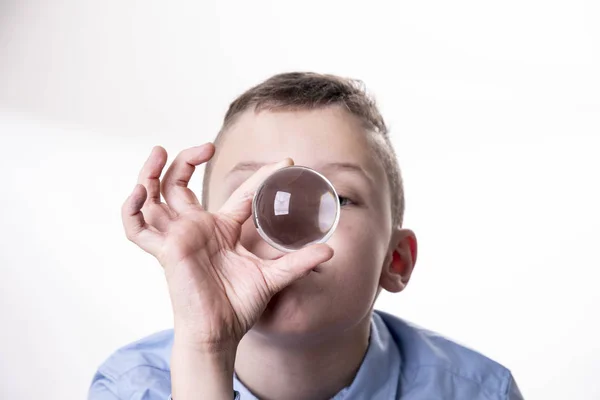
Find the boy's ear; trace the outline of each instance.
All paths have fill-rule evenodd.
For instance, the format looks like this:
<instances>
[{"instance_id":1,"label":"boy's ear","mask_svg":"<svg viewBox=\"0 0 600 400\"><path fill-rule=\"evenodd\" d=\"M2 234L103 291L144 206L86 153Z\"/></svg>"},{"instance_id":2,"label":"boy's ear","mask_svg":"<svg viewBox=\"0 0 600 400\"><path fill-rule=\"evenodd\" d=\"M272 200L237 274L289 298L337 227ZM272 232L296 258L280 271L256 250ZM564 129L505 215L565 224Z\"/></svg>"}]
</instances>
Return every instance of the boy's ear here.
<instances>
[{"instance_id":1,"label":"boy's ear","mask_svg":"<svg viewBox=\"0 0 600 400\"><path fill-rule=\"evenodd\" d=\"M417 241L415 233L410 229L394 228L387 256L385 260L380 278L380 286L387 291L395 293L404 290L409 281L417 259Z\"/></svg>"}]
</instances>

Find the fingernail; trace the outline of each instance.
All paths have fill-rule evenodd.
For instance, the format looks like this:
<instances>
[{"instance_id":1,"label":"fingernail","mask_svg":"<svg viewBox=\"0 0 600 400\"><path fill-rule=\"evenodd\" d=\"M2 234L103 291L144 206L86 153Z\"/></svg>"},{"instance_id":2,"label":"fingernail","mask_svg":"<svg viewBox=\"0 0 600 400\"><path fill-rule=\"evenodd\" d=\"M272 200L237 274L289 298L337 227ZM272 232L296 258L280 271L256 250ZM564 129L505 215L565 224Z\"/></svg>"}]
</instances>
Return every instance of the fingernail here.
<instances>
[{"instance_id":1,"label":"fingernail","mask_svg":"<svg viewBox=\"0 0 600 400\"><path fill-rule=\"evenodd\" d=\"M285 160L279 161L277 165L281 165L285 166L290 165L294 165L294 162L292 158L288 157L287 157L283 159Z\"/></svg>"}]
</instances>

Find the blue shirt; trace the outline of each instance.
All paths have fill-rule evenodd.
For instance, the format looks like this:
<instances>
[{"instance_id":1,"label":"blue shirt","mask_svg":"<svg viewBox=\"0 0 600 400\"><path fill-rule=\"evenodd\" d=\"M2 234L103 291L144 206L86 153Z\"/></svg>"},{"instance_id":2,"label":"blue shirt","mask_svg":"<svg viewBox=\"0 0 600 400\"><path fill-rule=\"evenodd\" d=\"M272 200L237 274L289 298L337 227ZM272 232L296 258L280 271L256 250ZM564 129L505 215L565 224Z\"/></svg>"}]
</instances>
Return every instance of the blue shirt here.
<instances>
[{"instance_id":1,"label":"blue shirt","mask_svg":"<svg viewBox=\"0 0 600 400\"><path fill-rule=\"evenodd\" d=\"M341 390L332 400L351 400L355 399L376 400L523 400L522 396L509 370L499 364L468 348L392 315L379 311L374 311L371 322L371 331L368 348L362 363L351 385ZM171 391L169 363L173 341L173 329L156 333L119 349L102 364L93 378L89 392L88 400L169 400ZM254 400L258 399L233 375L233 386L241 400Z\"/></svg>"}]
</instances>

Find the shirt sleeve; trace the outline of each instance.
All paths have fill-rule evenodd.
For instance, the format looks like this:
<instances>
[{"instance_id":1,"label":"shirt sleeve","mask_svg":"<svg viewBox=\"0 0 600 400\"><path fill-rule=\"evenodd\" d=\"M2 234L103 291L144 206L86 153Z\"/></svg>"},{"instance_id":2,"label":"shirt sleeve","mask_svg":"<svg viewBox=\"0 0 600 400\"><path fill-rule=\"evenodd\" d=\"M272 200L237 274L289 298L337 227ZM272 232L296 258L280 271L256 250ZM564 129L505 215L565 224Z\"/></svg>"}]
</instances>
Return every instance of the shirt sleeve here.
<instances>
[{"instance_id":1,"label":"shirt sleeve","mask_svg":"<svg viewBox=\"0 0 600 400\"><path fill-rule=\"evenodd\" d=\"M120 400L115 390L117 390L115 381L105 374L98 370L94 376L88 392L88 400Z\"/></svg>"},{"instance_id":2,"label":"shirt sleeve","mask_svg":"<svg viewBox=\"0 0 600 400\"><path fill-rule=\"evenodd\" d=\"M522 395L514 378L511 373L510 377L509 375L509 380L507 390L507 394L506 399L509 400L524 400L523 395Z\"/></svg>"},{"instance_id":3,"label":"shirt sleeve","mask_svg":"<svg viewBox=\"0 0 600 400\"><path fill-rule=\"evenodd\" d=\"M141 365L121 373L107 367L98 370L95 375L90 386L88 394L88 400L129 400L134 399L155 400L164 400L169 398L171 392L170 375L168 371L145 365Z\"/></svg>"}]
</instances>

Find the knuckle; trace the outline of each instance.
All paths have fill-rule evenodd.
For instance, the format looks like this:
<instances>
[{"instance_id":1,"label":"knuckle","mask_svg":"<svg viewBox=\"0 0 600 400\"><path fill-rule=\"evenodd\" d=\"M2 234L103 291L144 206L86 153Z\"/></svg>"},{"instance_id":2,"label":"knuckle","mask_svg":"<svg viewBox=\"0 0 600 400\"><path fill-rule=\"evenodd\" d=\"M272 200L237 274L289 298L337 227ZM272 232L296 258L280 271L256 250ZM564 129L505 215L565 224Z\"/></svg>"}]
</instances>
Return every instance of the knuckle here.
<instances>
[{"instance_id":1,"label":"knuckle","mask_svg":"<svg viewBox=\"0 0 600 400\"><path fill-rule=\"evenodd\" d=\"M126 238L130 241L134 242L134 235L130 232L132 231L126 230L125 233Z\"/></svg>"},{"instance_id":2,"label":"knuckle","mask_svg":"<svg viewBox=\"0 0 600 400\"><path fill-rule=\"evenodd\" d=\"M273 170L275 166L275 164L266 164L259 168L258 172L263 173Z\"/></svg>"},{"instance_id":3,"label":"knuckle","mask_svg":"<svg viewBox=\"0 0 600 400\"><path fill-rule=\"evenodd\" d=\"M131 241L135 243L138 237L138 235L139 231L135 229L130 225L127 224L127 221L124 226L124 230L126 238L130 241Z\"/></svg>"},{"instance_id":4,"label":"knuckle","mask_svg":"<svg viewBox=\"0 0 600 400\"><path fill-rule=\"evenodd\" d=\"M246 190L245 189L241 195L241 200L246 200L254 198L255 190L249 189Z\"/></svg>"},{"instance_id":5,"label":"knuckle","mask_svg":"<svg viewBox=\"0 0 600 400\"><path fill-rule=\"evenodd\" d=\"M190 149L185 149L180 151L173 162L173 164L178 164L188 159L190 154Z\"/></svg>"}]
</instances>

